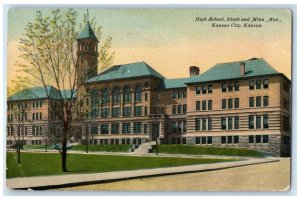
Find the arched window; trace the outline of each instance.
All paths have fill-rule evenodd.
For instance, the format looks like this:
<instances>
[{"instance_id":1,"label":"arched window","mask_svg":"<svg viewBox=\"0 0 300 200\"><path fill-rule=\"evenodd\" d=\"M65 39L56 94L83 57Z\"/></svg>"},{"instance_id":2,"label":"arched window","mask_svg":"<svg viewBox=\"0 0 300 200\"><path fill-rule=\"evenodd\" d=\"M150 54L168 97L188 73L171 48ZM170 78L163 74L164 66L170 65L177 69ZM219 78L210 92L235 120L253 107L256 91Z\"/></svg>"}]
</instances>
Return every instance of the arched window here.
<instances>
[{"instance_id":1,"label":"arched window","mask_svg":"<svg viewBox=\"0 0 300 200\"><path fill-rule=\"evenodd\" d=\"M141 101L141 97L142 89L140 85L137 85L135 88L135 95L134 100L137 101Z\"/></svg>"},{"instance_id":2,"label":"arched window","mask_svg":"<svg viewBox=\"0 0 300 200\"><path fill-rule=\"evenodd\" d=\"M117 87L113 89L112 94L112 102L115 103L119 103L120 101L120 92L119 87L118 89Z\"/></svg>"},{"instance_id":3,"label":"arched window","mask_svg":"<svg viewBox=\"0 0 300 200\"><path fill-rule=\"evenodd\" d=\"M110 99L109 94L109 90L110 89L107 88L103 89L102 94L102 103L104 104L109 103Z\"/></svg>"},{"instance_id":4,"label":"arched window","mask_svg":"<svg viewBox=\"0 0 300 200\"><path fill-rule=\"evenodd\" d=\"M124 86L123 93L123 101L126 102L130 102L131 100L131 94L130 87L126 86L125 88Z\"/></svg>"}]
</instances>

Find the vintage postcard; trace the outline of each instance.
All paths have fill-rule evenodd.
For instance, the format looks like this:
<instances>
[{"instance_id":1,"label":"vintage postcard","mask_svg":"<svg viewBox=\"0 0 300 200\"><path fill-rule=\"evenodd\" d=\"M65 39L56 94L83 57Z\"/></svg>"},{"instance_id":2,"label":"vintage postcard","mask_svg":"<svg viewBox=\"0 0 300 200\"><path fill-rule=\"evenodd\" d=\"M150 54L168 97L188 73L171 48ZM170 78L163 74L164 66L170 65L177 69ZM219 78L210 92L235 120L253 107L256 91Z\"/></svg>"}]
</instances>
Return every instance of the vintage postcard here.
<instances>
[{"instance_id":1,"label":"vintage postcard","mask_svg":"<svg viewBox=\"0 0 300 200\"><path fill-rule=\"evenodd\" d=\"M25 190L45 190L53 192L70 191L145 191L155 192L166 191L198 192L221 191L255 191L259 192L286 191L290 189L291 137L291 125L292 11L285 8L215 8L128 8L74 7L70 6L61 8L33 7L12 7L8 10L7 51L6 163L6 186L8 191Z\"/></svg>"}]
</instances>

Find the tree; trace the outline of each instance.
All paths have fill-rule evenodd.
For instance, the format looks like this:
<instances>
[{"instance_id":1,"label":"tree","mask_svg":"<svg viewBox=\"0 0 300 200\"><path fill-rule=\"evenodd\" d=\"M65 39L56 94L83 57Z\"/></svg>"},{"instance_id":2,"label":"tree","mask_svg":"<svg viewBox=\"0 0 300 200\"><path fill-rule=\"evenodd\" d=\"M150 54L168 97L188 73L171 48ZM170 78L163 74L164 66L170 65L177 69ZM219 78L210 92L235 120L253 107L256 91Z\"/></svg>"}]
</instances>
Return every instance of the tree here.
<instances>
[{"instance_id":1,"label":"tree","mask_svg":"<svg viewBox=\"0 0 300 200\"><path fill-rule=\"evenodd\" d=\"M62 171L67 172L67 142L71 135L71 126L73 121L76 117L76 113L78 110L78 102L82 100L76 99L76 90L80 87L78 69L76 50L76 39L82 27L82 23L78 28L77 24L78 12L72 9L65 10L55 9L50 16L45 16L38 10L34 22L28 22L25 29L25 33L20 41L19 49L21 53L20 57L23 61L17 63L21 72L26 75L26 80L29 85L42 85L49 99L51 94L47 87L50 85L54 86L57 90L54 113L55 116L58 120L57 125L61 130L60 136L61 148L60 152L61 156ZM102 70L111 66L112 64L114 53L110 53L112 37L108 37L99 49L99 64ZM90 23L99 41L102 36L102 28L92 19ZM83 22L84 23L90 18L86 13Z\"/></svg>"},{"instance_id":2,"label":"tree","mask_svg":"<svg viewBox=\"0 0 300 200\"><path fill-rule=\"evenodd\" d=\"M9 124L8 129L8 136L12 136L15 142L14 146L16 150L17 156L17 162L19 166L21 163L21 149L24 143L23 144L24 139L24 135L27 135L27 130L28 126L24 122L27 118L28 107L27 106L26 102L22 102L18 101L15 103L9 103L8 106L7 123Z\"/></svg>"}]
</instances>

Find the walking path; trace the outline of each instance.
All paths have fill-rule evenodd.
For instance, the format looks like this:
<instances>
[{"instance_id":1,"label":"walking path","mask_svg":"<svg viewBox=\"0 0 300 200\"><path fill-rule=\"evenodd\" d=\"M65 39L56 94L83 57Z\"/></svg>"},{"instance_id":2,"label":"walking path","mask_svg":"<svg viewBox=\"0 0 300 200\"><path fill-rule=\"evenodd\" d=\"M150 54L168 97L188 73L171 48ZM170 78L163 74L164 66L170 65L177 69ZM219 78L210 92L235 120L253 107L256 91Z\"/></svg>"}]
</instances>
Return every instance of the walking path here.
<instances>
[{"instance_id":1,"label":"walking path","mask_svg":"<svg viewBox=\"0 0 300 200\"><path fill-rule=\"evenodd\" d=\"M176 174L188 173L195 172L200 172L216 170L232 168L236 167L243 166L266 163L279 161L279 159L273 158L269 158L267 159L251 159L239 161L221 163L207 164L194 165L174 167L159 168L151 169L147 169L127 171L121 171L101 173L85 174L68 175L46 176L19 178L6 179L6 183L7 187L13 189L50 189L62 187L66 187L91 184L124 180L136 178L152 177L157 176Z\"/></svg>"}]
</instances>

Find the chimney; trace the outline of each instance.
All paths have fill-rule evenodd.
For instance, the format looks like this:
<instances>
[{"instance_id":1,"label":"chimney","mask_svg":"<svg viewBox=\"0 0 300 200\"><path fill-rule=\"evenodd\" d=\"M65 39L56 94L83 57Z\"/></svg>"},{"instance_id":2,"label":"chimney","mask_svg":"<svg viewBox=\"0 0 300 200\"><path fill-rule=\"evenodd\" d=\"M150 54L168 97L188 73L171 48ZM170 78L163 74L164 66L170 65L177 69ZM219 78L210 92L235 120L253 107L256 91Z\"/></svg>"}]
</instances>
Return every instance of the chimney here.
<instances>
[{"instance_id":1,"label":"chimney","mask_svg":"<svg viewBox=\"0 0 300 200\"><path fill-rule=\"evenodd\" d=\"M240 75L243 76L245 75L245 62L241 62L240 65Z\"/></svg>"},{"instance_id":2,"label":"chimney","mask_svg":"<svg viewBox=\"0 0 300 200\"><path fill-rule=\"evenodd\" d=\"M199 67L195 66L190 66L189 70L190 72L190 77L194 76L198 76L200 72L200 71Z\"/></svg>"}]
</instances>

